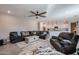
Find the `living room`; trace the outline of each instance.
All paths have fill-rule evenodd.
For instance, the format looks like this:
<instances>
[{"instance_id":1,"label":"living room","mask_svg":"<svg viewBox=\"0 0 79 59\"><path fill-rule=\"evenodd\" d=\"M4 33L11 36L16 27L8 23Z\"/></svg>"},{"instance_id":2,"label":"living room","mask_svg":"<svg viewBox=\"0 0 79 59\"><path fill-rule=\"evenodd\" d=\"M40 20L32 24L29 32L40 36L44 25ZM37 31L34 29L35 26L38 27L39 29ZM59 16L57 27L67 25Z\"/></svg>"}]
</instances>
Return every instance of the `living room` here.
<instances>
[{"instance_id":1,"label":"living room","mask_svg":"<svg viewBox=\"0 0 79 59\"><path fill-rule=\"evenodd\" d=\"M79 33L79 20L78 22L79 17L78 12L79 14L79 6L77 3L76 5L72 4L17 4L19 5L15 4L1 4L0 7L0 46L1 44L0 49L0 55L71 55L69 54L74 55L78 55L79 51L76 51L79 49L78 45L79 46L78 40L77 40L79 36L78 37ZM63 42L64 48L63 48L61 44L61 48L57 45L55 41L52 41L56 39L62 42ZM77 38L76 38L74 38L74 33L76 36L77 34ZM72 49L71 46L75 46L73 48L75 49L71 50ZM72 37L71 39L70 36L67 35L70 35L71 33ZM66 47L65 46L66 44L70 44ZM68 50L64 50L67 48L68 46ZM74 40L75 43L72 43ZM73 40L71 40L73 38L75 39ZM64 37L64 38L61 37L65 36ZM76 40L78 41L76 42L75 42ZM58 43L60 43L59 41ZM60 51L61 50L63 51Z\"/></svg>"}]
</instances>

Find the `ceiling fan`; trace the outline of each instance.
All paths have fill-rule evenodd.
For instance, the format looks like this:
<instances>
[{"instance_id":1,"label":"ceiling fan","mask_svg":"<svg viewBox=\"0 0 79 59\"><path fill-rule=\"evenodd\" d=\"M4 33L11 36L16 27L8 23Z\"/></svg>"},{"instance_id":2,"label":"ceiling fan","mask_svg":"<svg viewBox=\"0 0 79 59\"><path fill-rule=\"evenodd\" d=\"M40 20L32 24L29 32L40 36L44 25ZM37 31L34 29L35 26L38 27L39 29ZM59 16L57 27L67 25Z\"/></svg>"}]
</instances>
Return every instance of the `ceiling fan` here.
<instances>
[{"instance_id":1,"label":"ceiling fan","mask_svg":"<svg viewBox=\"0 0 79 59\"><path fill-rule=\"evenodd\" d=\"M48 12L42 12L40 13L39 11L33 12L35 11L31 11L29 12L33 14L27 17L36 17L37 20L39 16L40 17L44 17L45 18L47 16L43 15L47 13Z\"/></svg>"}]
</instances>

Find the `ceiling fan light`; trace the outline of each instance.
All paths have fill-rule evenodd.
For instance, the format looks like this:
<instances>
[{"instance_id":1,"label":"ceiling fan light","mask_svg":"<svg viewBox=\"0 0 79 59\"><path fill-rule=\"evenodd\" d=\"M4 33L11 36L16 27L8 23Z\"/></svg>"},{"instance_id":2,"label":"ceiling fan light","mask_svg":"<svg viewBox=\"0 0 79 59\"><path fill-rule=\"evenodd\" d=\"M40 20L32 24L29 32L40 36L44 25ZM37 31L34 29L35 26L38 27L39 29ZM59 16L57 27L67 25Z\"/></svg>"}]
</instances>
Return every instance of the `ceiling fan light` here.
<instances>
[{"instance_id":1,"label":"ceiling fan light","mask_svg":"<svg viewBox=\"0 0 79 59\"><path fill-rule=\"evenodd\" d=\"M38 19L38 16L36 16L36 19Z\"/></svg>"}]
</instances>

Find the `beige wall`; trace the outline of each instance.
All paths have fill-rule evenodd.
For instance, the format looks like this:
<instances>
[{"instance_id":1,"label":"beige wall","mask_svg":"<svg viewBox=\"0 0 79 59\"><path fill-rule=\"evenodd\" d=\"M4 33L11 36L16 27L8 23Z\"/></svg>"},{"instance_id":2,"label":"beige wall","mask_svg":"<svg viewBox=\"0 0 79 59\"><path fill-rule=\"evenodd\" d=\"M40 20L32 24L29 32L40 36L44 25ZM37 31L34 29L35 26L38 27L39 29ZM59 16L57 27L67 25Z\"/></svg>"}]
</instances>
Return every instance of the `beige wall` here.
<instances>
[{"instance_id":1,"label":"beige wall","mask_svg":"<svg viewBox=\"0 0 79 59\"><path fill-rule=\"evenodd\" d=\"M4 38L8 37L9 33L9 32L14 31L19 31L26 30L24 31L28 30L26 31L31 30L37 30L37 22L33 20L21 19L20 19L17 17L12 16L4 14L0 14L0 39L3 38Z\"/></svg>"},{"instance_id":2,"label":"beige wall","mask_svg":"<svg viewBox=\"0 0 79 59\"><path fill-rule=\"evenodd\" d=\"M38 28L37 21L35 20L31 20L27 19L29 20L25 19L24 19L17 17L5 14L0 14L0 39L3 38L4 38L8 37L9 33L9 32L14 31L24 31L22 30L26 31L30 30L28 31L34 30L38 30ZM69 30L70 32L70 22L68 25ZM44 22L46 22L45 20ZM61 27L62 27L62 26L61 25Z\"/></svg>"}]
</instances>

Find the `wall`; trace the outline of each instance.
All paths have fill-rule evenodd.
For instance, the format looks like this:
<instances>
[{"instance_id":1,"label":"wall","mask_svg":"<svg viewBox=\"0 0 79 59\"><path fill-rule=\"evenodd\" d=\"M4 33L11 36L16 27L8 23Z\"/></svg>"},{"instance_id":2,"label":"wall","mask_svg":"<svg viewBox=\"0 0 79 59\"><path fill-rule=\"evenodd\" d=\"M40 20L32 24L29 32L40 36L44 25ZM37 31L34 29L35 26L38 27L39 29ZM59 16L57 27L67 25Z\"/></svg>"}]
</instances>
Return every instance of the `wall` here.
<instances>
[{"instance_id":1,"label":"wall","mask_svg":"<svg viewBox=\"0 0 79 59\"><path fill-rule=\"evenodd\" d=\"M30 30L28 31L33 30L38 30L38 28L37 21L35 20L31 20L23 19L13 16L5 14L0 14L0 39L3 38L9 37L8 36L9 32L14 31L23 31L23 30L25 31L28 30L26 31ZM70 29L70 23L66 26L68 26L70 32L71 27ZM52 23L53 25L56 21ZM63 27L63 26L64 25L60 26ZM42 29L41 26L40 29ZM44 22L46 22L45 20ZM60 24L61 24L61 23L60 22Z\"/></svg>"},{"instance_id":2,"label":"wall","mask_svg":"<svg viewBox=\"0 0 79 59\"><path fill-rule=\"evenodd\" d=\"M31 30L37 30L37 22L33 20L21 19L20 19L17 17L5 14L0 14L0 39L3 38L5 38L9 36L9 32L14 31L21 31L26 30L24 31L28 30L26 31Z\"/></svg>"}]
</instances>

